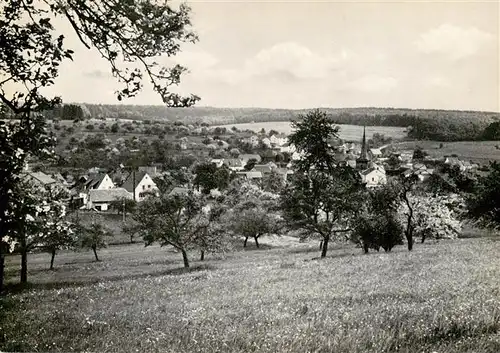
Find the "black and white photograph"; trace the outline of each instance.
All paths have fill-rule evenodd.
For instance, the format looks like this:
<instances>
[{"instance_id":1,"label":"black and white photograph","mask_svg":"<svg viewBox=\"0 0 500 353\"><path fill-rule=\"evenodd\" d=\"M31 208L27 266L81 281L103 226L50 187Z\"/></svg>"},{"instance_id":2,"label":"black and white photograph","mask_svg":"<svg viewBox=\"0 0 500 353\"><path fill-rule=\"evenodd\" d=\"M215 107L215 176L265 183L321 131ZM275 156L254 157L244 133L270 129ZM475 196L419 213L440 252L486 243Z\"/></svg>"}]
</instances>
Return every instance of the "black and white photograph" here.
<instances>
[{"instance_id":1,"label":"black and white photograph","mask_svg":"<svg viewBox=\"0 0 500 353\"><path fill-rule=\"evenodd\" d=\"M0 352L327 353L500 353L500 1L354 0L0 0Z\"/></svg>"}]
</instances>

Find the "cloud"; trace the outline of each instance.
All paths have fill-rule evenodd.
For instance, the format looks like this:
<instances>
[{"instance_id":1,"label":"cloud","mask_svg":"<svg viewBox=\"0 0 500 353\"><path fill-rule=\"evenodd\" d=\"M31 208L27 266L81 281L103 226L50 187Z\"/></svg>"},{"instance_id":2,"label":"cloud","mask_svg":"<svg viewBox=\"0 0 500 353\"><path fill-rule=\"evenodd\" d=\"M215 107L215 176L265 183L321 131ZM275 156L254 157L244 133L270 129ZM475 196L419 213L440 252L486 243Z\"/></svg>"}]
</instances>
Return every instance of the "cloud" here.
<instances>
[{"instance_id":1,"label":"cloud","mask_svg":"<svg viewBox=\"0 0 500 353\"><path fill-rule=\"evenodd\" d=\"M223 68L207 67L203 73L199 73L205 78L231 85L239 84L254 79L264 80L277 83L290 83L308 80L312 80L325 79L334 72L340 73L343 64L347 62L354 57L353 53L345 49L343 49L337 53L323 53L315 52L307 47L295 42L282 42L258 51L255 55L245 60L239 67L234 68Z\"/></svg>"},{"instance_id":2,"label":"cloud","mask_svg":"<svg viewBox=\"0 0 500 353\"><path fill-rule=\"evenodd\" d=\"M288 73L298 79L315 79L322 78L329 74L332 70L336 69L340 63L348 58L348 54L345 50L338 55L316 53L312 51L307 47L294 42L283 42L261 50L256 55L245 62L244 70L253 76L257 76L277 74L281 75Z\"/></svg>"},{"instance_id":3,"label":"cloud","mask_svg":"<svg viewBox=\"0 0 500 353\"><path fill-rule=\"evenodd\" d=\"M420 35L419 39L414 43L419 51L426 54L440 54L445 55L455 60L475 55L486 45L493 42L494 36L490 33L482 31L474 27L464 28L459 27L449 24L444 24L439 27L430 30Z\"/></svg>"},{"instance_id":4,"label":"cloud","mask_svg":"<svg viewBox=\"0 0 500 353\"><path fill-rule=\"evenodd\" d=\"M190 71L194 73L209 69L213 67L219 63L219 59L213 55L205 51L201 50L188 50L179 52L176 56L171 59L173 62L181 65L186 67Z\"/></svg>"},{"instance_id":5,"label":"cloud","mask_svg":"<svg viewBox=\"0 0 500 353\"><path fill-rule=\"evenodd\" d=\"M398 86L398 80L392 77L388 77L371 74L371 75L364 76L348 83L347 87L352 90L357 90L365 92L386 92L390 91Z\"/></svg>"}]
</instances>

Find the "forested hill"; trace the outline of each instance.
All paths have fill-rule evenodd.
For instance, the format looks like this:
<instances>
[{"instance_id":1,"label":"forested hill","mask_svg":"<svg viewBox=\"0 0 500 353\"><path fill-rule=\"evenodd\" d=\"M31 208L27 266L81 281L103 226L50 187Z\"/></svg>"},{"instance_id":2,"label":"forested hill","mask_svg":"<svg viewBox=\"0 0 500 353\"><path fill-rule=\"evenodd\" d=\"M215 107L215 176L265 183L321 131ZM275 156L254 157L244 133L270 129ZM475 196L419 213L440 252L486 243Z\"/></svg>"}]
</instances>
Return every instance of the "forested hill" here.
<instances>
[{"instance_id":1,"label":"forested hill","mask_svg":"<svg viewBox=\"0 0 500 353\"><path fill-rule=\"evenodd\" d=\"M492 112L436 110L386 108L320 108L329 114L338 124L345 124L375 126L388 126L411 127L408 134L413 138L448 141L492 139L500 139L500 113ZM275 121L288 121L296 118L301 114L307 113L310 109L293 110L289 109L197 107L185 108L169 108L162 106L116 105L80 104L76 105L68 104L46 114L47 118L71 119L100 118L148 120L180 121L185 124L204 123L215 125Z\"/></svg>"},{"instance_id":2,"label":"forested hill","mask_svg":"<svg viewBox=\"0 0 500 353\"><path fill-rule=\"evenodd\" d=\"M119 118L125 118L137 120L160 120L176 121L180 120L186 123L204 122L212 125L271 121L285 121L295 118L300 114L307 113L310 109L293 110L289 109L247 108L217 108L213 107L169 108L162 106L116 105L105 105L81 104L84 112L92 117ZM485 121L489 121L494 118L500 119L500 113L468 111L422 110L387 108L321 108L341 123L376 125L407 126L412 124L411 117L431 117L435 116L460 119L462 118Z\"/></svg>"}]
</instances>

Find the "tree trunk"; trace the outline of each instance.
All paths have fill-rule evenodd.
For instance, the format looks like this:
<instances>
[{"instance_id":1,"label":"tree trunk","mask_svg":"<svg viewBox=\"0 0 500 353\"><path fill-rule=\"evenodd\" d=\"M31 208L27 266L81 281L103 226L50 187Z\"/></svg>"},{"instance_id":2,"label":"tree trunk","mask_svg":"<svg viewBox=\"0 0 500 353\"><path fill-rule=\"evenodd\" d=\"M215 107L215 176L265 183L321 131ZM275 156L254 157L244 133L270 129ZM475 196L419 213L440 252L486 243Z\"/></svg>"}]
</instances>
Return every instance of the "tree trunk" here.
<instances>
[{"instance_id":1,"label":"tree trunk","mask_svg":"<svg viewBox=\"0 0 500 353\"><path fill-rule=\"evenodd\" d=\"M321 256L322 258L326 257L327 252L328 248L328 244L330 236L328 235L326 236L324 236L322 249Z\"/></svg>"},{"instance_id":2,"label":"tree trunk","mask_svg":"<svg viewBox=\"0 0 500 353\"><path fill-rule=\"evenodd\" d=\"M5 257L3 252L1 248L0 251L0 294L1 294L3 290L4 276L4 261ZM0 241L0 248L2 247L1 240Z\"/></svg>"},{"instance_id":3,"label":"tree trunk","mask_svg":"<svg viewBox=\"0 0 500 353\"><path fill-rule=\"evenodd\" d=\"M363 243L363 249L365 254L368 254L369 252L369 247L367 243Z\"/></svg>"},{"instance_id":4,"label":"tree trunk","mask_svg":"<svg viewBox=\"0 0 500 353\"><path fill-rule=\"evenodd\" d=\"M23 283L27 283L27 250L25 246L23 246L23 248L21 250L21 265L20 282Z\"/></svg>"},{"instance_id":5,"label":"tree trunk","mask_svg":"<svg viewBox=\"0 0 500 353\"><path fill-rule=\"evenodd\" d=\"M254 237L257 249L258 247L259 249L258 237L257 235L256 237Z\"/></svg>"},{"instance_id":6,"label":"tree trunk","mask_svg":"<svg viewBox=\"0 0 500 353\"><path fill-rule=\"evenodd\" d=\"M200 252L200 261L204 261L205 253L204 249L203 251L202 249Z\"/></svg>"},{"instance_id":7,"label":"tree trunk","mask_svg":"<svg viewBox=\"0 0 500 353\"><path fill-rule=\"evenodd\" d=\"M406 230L406 235L408 246L408 250L411 251L413 247L413 243L412 228L411 221L412 217L410 214L408 217L407 229Z\"/></svg>"},{"instance_id":8,"label":"tree trunk","mask_svg":"<svg viewBox=\"0 0 500 353\"><path fill-rule=\"evenodd\" d=\"M186 251L183 249L182 248L182 253L184 265L185 268L189 268L189 262Z\"/></svg>"},{"instance_id":9,"label":"tree trunk","mask_svg":"<svg viewBox=\"0 0 500 353\"><path fill-rule=\"evenodd\" d=\"M56 253L56 249L52 249L51 254L50 270L53 270L54 266L52 265L54 265L54 261Z\"/></svg>"},{"instance_id":10,"label":"tree trunk","mask_svg":"<svg viewBox=\"0 0 500 353\"><path fill-rule=\"evenodd\" d=\"M323 240L321 240L319 246L319 250L322 250L323 246Z\"/></svg>"},{"instance_id":11,"label":"tree trunk","mask_svg":"<svg viewBox=\"0 0 500 353\"><path fill-rule=\"evenodd\" d=\"M92 246L92 248L95 258L96 261L100 261L99 260L97 253L97 250L95 246Z\"/></svg>"},{"instance_id":12,"label":"tree trunk","mask_svg":"<svg viewBox=\"0 0 500 353\"><path fill-rule=\"evenodd\" d=\"M248 238L247 236L244 241L244 247L246 247Z\"/></svg>"}]
</instances>

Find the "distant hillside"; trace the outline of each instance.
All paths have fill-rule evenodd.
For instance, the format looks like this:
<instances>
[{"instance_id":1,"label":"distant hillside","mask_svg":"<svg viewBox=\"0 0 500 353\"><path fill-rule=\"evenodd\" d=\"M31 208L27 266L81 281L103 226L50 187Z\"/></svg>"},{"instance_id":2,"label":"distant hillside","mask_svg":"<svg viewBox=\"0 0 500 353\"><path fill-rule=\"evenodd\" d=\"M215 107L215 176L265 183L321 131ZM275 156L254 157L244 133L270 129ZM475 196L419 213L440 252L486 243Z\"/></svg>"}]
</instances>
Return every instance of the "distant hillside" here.
<instances>
[{"instance_id":1,"label":"distant hillside","mask_svg":"<svg viewBox=\"0 0 500 353\"><path fill-rule=\"evenodd\" d=\"M153 120L182 121L186 123L207 123L212 125L272 121L283 121L292 119L311 110L307 109L295 110L287 109L249 108L226 108L204 107L180 108L169 108L162 106L114 105L81 104L85 114L95 118L119 118L139 120ZM411 117L419 117L426 118L436 116L442 117L491 122L495 119L500 119L500 113L468 111L422 110L388 108L321 108L341 123L360 125L360 124L394 126L405 126L412 125Z\"/></svg>"}]
</instances>

